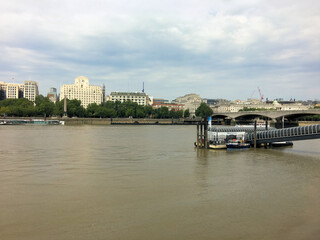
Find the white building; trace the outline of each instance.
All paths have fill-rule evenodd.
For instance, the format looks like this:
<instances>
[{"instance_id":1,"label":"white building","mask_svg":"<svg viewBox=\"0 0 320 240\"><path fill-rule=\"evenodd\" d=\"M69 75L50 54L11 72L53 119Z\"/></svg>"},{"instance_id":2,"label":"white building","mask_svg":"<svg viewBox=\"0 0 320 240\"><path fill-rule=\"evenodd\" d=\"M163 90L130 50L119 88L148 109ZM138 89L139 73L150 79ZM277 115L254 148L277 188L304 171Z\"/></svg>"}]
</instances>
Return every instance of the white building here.
<instances>
[{"instance_id":1,"label":"white building","mask_svg":"<svg viewBox=\"0 0 320 240\"><path fill-rule=\"evenodd\" d=\"M300 103L282 104L281 104L276 101L272 103L265 103L254 101L241 101L237 100L232 103L212 106L211 107L214 113L215 113L238 112L246 108L248 109L253 108L251 109L272 110L277 111L298 110L305 110L309 109L309 106L305 106Z\"/></svg>"},{"instance_id":2,"label":"white building","mask_svg":"<svg viewBox=\"0 0 320 240\"><path fill-rule=\"evenodd\" d=\"M149 97L146 93L142 92L111 92L110 97L109 95L108 100L114 102L118 101L122 103L126 101L130 101L138 104L139 105L148 105L152 104L152 97Z\"/></svg>"},{"instance_id":3,"label":"white building","mask_svg":"<svg viewBox=\"0 0 320 240\"><path fill-rule=\"evenodd\" d=\"M70 100L76 99L81 101L81 105L86 109L88 105L92 103L100 104L104 102L105 94L104 86L99 86L89 85L89 81L87 77L80 76L76 78L75 79L75 84L66 84L61 87L60 92L60 100L64 99L65 97Z\"/></svg>"},{"instance_id":4,"label":"white building","mask_svg":"<svg viewBox=\"0 0 320 240\"><path fill-rule=\"evenodd\" d=\"M190 115L190 116L194 116L195 114L196 109L198 108L203 101L203 99L197 94L188 94L182 97L179 97L172 101L172 103L181 104L185 105L184 106L184 110L189 109Z\"/></svg>"},{"instance_id":5,"label":"white building","mask_svg":"<svg viewBox=\"0 0 320 240\"><path fill-rule=\"evenodd\" d=\"M8 99L17 99L22 96L23 92L24 86L23 84L13 83L8 83L6 86L5 94L5 98Z\"/></svg>"},{"instance_id":6,"label":"white building","mask_svg":"<svg viewBox=\"0 0 320 240\"><path fill-rule=\"evenodd\" d=\"M39 95L38 84L37 82L33 81L24 81L24 86L23 97L29 100L34 102L36 97L37 96Z\"/></svg>"},{"instance_id":7,"label":"white building","mask_svg":"<svg viewBox=\"0 0 320 240\"><path fill-rule=\"evenodd\" d=\"M31 101L35 101L35 97L39 95L38 87L38 83L34 81L25 81L24 84L0 82L0 100L9 99L16 99L24 97L25 98Z\"/></svg>"}]
</instances>

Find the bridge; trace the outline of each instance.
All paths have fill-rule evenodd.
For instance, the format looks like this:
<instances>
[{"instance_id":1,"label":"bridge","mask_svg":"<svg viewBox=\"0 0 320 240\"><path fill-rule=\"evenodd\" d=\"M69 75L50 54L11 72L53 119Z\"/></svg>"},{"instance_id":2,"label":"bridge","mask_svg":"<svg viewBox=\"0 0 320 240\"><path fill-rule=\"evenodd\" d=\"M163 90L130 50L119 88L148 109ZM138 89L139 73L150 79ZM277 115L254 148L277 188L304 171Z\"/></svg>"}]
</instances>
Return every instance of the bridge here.
<instances>
[{"instance_id":1,"label":"bridge","mask_svg":"<svg viewBox=\"0 0 320 240\"><path fill-rule=\"evenodd\" d=\"M252 118L259 117L267 119L269 119L275 122L279 119L286 118L295 118L312 115L320 115L320 109L311 109L307 110L298 110L278 111L249 111L233 112L217 113L213 113L212 117L215 118L229 118L233 120L235 120L239 118Z\"/></svg>"},{"instance_id":2,"label":"bridge","mask_svg":"<svg viewBox=\"0 0 320 240\"><path fill-rule=\"evenodd\" d=\"M320 138L320 124L316 124L318 125L312 125L300 127L296 127L280 129L275 129L263 131L260 131L256 133L256 140L257 144L266 143L278 142L289 141L304 140L311 139ZM252 145L254 142L254 132L253 134L252 132L247 134L247 136L246 141L251 143Z\"/></svg>"}]
</instances>

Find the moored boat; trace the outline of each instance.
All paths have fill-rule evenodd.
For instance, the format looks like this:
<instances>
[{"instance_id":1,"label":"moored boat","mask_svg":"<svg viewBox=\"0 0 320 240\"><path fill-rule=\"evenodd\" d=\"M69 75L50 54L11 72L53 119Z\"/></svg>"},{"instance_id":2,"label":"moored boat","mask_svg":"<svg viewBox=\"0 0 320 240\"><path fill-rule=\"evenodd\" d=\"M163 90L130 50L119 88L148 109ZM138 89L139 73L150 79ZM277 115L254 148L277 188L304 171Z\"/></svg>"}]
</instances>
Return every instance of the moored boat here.
<instances>
[{"instance_id":1,"label":"moored boat","mask_svg":"<svg viewBox=\"0 0 320 240\"><path fill-rule=\"evenodd\" d=\"M245 143L245 142L241 140L242 141L238 140L233 140L235 141L229 142L226 144L227 149L245 149L250 148L250 144L249 143Z\"/></svg>"}]
</instances>

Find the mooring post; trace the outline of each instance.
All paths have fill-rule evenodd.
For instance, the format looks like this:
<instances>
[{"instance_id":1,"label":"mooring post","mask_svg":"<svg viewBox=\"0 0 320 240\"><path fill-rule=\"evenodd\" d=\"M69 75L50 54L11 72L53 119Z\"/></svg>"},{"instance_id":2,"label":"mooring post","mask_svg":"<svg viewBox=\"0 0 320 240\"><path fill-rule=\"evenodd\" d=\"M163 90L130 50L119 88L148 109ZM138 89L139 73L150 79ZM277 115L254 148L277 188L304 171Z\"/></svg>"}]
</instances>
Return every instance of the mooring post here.
<instances>
[{"instance_id":1,"label":"mooring post","mask_svg":"<svg viewBox=\"0 0 320 240\"><path fill-rule=\"evenodd\" d=\"M268 128L268 120L266 120L265 123L265 129L267 132Z\"/></svg>"},{"instance_id":2,"label":"mooring post","mask_svg":"<svg viewBox=\"0 0 320 240\"><path fill-rule=\"evenodd\" d=\"M203 146L203 142L202 144L203 140L203 127L202 120L201 118L200 127L200 146L202 149Z\"/></svg>"},{"instance_id":3,"label":"mooring post","mask_svg":"<svg viewBox=\"0 0 320 240\"><path fill-rule=\"evenodd\" d=\"M199 123L197 123L197 136L196 145L198 149L199 147Z\"/></svg>"},{"instance_id":4,"label":"mooring post","mask_svg":"<svg viewBox=\"0 0 320 240\"><path fill-rule=\"evenodd\" d=\"M265 123L265 130L268 131L268 120L266 120ZM264 142L264 146L266 149L269 145L270 144L266 142L265 144Z\"/></svg>"},{"instance_id":5,"label":"mooring post","mask_svg":"<svg viewBox=\"0 0 320 240\"><path fill-rule=\"evenodd\" d=\"M257 144L257 122L255 119L254 124L254 148L256 148Z\"/></svg>"},{"instance_id":6,"label":"mooring post","mask_svg":"<svg viewBox=\"0 0 320 240\"><path fill-rule=\"evenodd\" d=\"M208 128L208 123L207 119L209 118L205 118L204 127L204 146L207 150L208 146L208 130L207 132Z\"/></svg>"}]
</instances>

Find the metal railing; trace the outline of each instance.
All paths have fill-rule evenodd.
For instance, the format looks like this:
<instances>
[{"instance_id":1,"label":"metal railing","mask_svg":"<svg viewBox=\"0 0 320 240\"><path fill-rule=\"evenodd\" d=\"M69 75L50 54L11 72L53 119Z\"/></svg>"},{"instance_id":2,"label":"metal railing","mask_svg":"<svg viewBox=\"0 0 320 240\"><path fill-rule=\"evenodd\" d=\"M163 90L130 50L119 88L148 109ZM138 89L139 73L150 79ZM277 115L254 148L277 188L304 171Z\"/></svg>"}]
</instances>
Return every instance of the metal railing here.
<instances>
[{"instance_id":1,"label":"metal railing","mask_svg":"<svg viewBox=\"0 0 320 240\"><path fill-rule=\"evenodd\" d=\"M249 133L254 132L254 126L250 127L218 127L215 126L208 128L208 131L215 132L245 132ZM262 127L257 127L257 131L266 131L265 127L263 126L264 127L260 126ZM274 130L277 128L269 127L268 128L268 129L273 130Z\"/></svg>"},{"instance_id":2,"label":"metal railing","mask_svg":"<svg viewBox=\"0 0 320 240\"><path fill-rule=\"evenodd\" d=\"M298 127L279 129L272 129L265 131L261 131L257 132L257 136L256 139L258 143L271 142L283 141L302 140L318 138L320 138L320 124L316 124L318 125L313 125ZM254 140L254 132L253 134L252 132L247 134L247 136L246 140L249 142L253 142Z\"/></svg>"}]
</instances>

